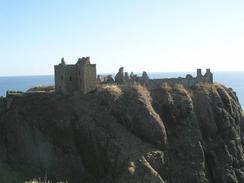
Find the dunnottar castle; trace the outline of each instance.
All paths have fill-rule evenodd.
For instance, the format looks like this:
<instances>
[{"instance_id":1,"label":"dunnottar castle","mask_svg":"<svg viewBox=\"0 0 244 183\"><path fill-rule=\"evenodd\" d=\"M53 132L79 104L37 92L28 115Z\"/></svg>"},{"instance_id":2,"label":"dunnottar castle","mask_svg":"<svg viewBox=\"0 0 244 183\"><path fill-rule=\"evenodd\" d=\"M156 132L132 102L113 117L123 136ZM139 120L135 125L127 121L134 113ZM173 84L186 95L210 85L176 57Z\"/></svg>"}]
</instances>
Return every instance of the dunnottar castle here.
<instances>
[{"instance_id":1,"label":"dunnottar castle","mask_svg":"<svg viewBox=\"0 0 244 183\"><path fill-rule=\"evenodd\" d=\"M103 76L97 75L96 70L96 64L90 64L90 57L84 57L78 59L77 63L72 65L66 64L64 59L62 57L60 65L54 65L55 71L55 91L65 94L71 94L76 91L79 91L85 94L89 92L93 91L97 88L97 84L101 83L114 84L122 84L139 83L146 86L150 88L155 88L165 84L172 85L181 84L185 87L190 87L195 85L198 83L213 83L213 75L208 68L203 76L201 69L197 69L197 76L195 77L189 74L184 78L181 77L177 78L150 79L147 73L145 72L142 73L142 76L137 76L136 74L125 72L122 66L117 73L114 78L110 75Z\"/></svg>"}]
</instances>

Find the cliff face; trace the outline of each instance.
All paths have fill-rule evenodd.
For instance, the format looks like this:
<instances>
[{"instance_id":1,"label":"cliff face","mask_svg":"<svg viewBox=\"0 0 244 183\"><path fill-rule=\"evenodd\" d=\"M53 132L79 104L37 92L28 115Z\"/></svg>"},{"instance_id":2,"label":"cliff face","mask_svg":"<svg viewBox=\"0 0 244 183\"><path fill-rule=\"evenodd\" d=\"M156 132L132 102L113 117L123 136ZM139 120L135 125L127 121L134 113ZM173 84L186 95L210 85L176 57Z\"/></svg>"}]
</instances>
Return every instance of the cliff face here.
<instances>
[{"instance_id":1,"label":"cliff face","mask_svg":"<svg viewBox=\"0 0 244 183\"><path fill-rule=\"evenodd\" d=\"M241 116L241 109L237 98L232 90L220 85L200 85L188 90L180 86L159 88L149 91L144 87L135 85L130 87L108 86L101 87L96 92L83 95L78 94L68 97L49 94L34 94L14 98L10 108L0 114L0 182L19 182L37 177L47 177L52 180L67 180L74 183L78 182L93 183L167 183L208 183L244 183L244 157L242 136L241 132L243 120Z\"/></svg>"}]
</instances>

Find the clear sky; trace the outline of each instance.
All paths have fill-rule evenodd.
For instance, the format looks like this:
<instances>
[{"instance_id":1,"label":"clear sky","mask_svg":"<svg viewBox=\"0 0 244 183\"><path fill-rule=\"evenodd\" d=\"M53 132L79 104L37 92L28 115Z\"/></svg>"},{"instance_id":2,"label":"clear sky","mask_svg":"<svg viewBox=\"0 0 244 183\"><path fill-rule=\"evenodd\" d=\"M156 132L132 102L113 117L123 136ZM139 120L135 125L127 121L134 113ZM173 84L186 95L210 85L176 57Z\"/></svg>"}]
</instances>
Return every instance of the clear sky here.
<instances>
[{"instance_id":1,"label":"clear sky","mask_svg":"<svg viewBox=\"0 0 244 183\"><path fill-rule=\"evenodd\" d=\"M127 71L139 72L144 70L152 72L187 71L193 71L199 67L204 69L208 67L216 71L244 71L244 0L0 0L0 75L32 75L53 74L53 65L58 64L63 56L67 63L75 63L79 57L90 56L92 62L97 64L98 73L107 73L116 72L120 66L124 66Z\"/></svg>"}]
</instances>

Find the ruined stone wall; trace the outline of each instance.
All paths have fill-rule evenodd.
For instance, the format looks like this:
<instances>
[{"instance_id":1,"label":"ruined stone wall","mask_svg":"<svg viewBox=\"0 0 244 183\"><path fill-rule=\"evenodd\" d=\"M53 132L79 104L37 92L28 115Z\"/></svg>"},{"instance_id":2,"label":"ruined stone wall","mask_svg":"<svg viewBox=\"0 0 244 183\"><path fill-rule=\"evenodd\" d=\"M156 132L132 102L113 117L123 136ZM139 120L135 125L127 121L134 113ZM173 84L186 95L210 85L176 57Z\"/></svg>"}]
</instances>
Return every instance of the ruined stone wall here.
<instances>
[{"instance_id":1,"label":"ruined stone wall","mask_svg":"<svg viewBox=\"0 0 244 183\"><path fill-rule=\"evenodd\" d=\"M61 65L57 65L54 67L55 71L55 91L58 92L63 92L65 89L65 84L63 79L62 79L64 76L64 67Z\"/></svg>"},{"instance_id":2,"label":"ruined stone wall","mask_svg":"<svg viewBox=\"0 0 244 183\"><path fill-rule=\"evenodd\" d=\"M65 87L65 93L72 93L74 91L78 90L78 70L76 66L77 65L66 65L65 72L65 78L64 76L66 86Z\"/></svg>"},{"instance_id":3,"label":"ruined stone wall","mask_svg":"<svg viewBox=\"0 0 244 183\"><path fill-rule=\"evenodd\" d=\"M55 89L57 92L61 92L66 94L71 93L76 90L78 90L78 83L77 85L78 79L78 71L76 65L57 65L59 66L55 66Z\"/></svg>"},{"instance_id":4,"label":"ruined stone wall","mask_svg":"<svg viewBox=\"0 0 244 183\"><path fill-rule=\"evenodd\" d=\"M189 75L184 78L176 78L158 79L149 79L148 83L151 88L155 88L161 85L166 83L170 85L173 85L180 84L186 87L191 87L197 84L198 83L213 83L213 79L212 74L211 75L207 75L198 77L193 77L190 75Z\"/></svg>"},{"instance_id":5,"label":"ruined stone wall","mask_svg":"<svg viewBox=\"0 0 244 183\"><path fill-rule=\"evenodd\" d=\"M96 64L90 64L90 62L89 57L82 57L84 58L79 58L76 64L70 65L65 64L63 57L60 64L55 66L55 90L56 92L60 92L66 94L71 94L75 91L79 91L83 93L87 93L95 89L96 89L97 85L96 70Z\"/></svg>"},{"instance_id":6,"label":"ruined stone wall","mask_svg":"<svg viewBox=\"0 0 244 183\"><path fill-rule=\"evenodd\" d=\"M186 87L190 87L195 85L198 83L213 83L213 75L210 70L211 69L206 69L206 73L203 75L202 76L202 71L201 69L197 69L197 76L195 77L189 74L184 77L183 79L182 77L176 78L153 79L150 79L145 71L143 72L142 76L139 77L131 72L130 77L127 72L124 72L124 68L122 67L121 67L115 77L115 83L120 84L124 84L128 83L128 84L136 82L151 88L156 88L166 83L170 85L173 85L180 84ZM107 81L103 81L104 83Z\"/></svg>"},{"instance_id":7,"label":"ruined stone wall","mask_svg":"<svg viewBox=\"0 0 244 183\"><path fill-rule=\"evenodd\" d=\"M80 80L79 85L80 89L83 93L87 93L91 91L96 89L97 85L96 70L96 64L87 64L83 65L80 69Z\"/></svg>"},{"instance_id":8,"label":"ruined stone wall","mask_svg":"<svg viewBox=\"0 0 244 183\"><path fill-rule=\"evenodd\" d=\"M177 78L155 79L150 79L145 71L143 73L141 77L136 76L132 72L130 75L126 72L124 72L124 68L121 67L115 77L115 82L111 76L105 77L103 81L99 76L97 80L96 71L96 64L90 64L90 57L84 57L78 59L77 63L73 65L66 65L64 60L62 57L61 64L55 67L55 89L57 92L61 92L65 94L70 94L76 91L80 91L84 94L96 89L97 85L97 82L104 83L130 84L131 83L137 82L152 88L158 87L166 83L172 85L181 84L186 87L190 87L195 85L200 82L207 83L213 83L213 75L210 71L210 69L206 69L205 75L202 75L201 69L197 69L197 76L193 77L189 74L184 78L181 77Z\"/></svg>"}]
</instances>

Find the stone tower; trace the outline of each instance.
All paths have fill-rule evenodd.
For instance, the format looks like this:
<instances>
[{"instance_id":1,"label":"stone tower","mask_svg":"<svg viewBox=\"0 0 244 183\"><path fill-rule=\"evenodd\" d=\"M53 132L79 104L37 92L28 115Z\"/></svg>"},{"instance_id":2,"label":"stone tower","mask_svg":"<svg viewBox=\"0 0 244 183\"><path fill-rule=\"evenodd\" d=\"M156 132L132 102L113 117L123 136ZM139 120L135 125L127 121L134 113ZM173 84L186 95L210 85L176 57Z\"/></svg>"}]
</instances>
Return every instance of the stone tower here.
<instances>
[{"instance_id":1,"label":"stone tower","mask_svg":"<svg viewBox=\"0 0 244 183\"><path fill-rule=\"evenodd\" d=\"M197 71L197 77L202 77L202 70L198 68Z\"/></svg>"},{"instance_id":2,"label":"stone tower","mask_svg":"<svg viewBox=\"0 0 244 183\"><path fill-rule=\"evenodd\" d=\"M82 57L84 58L79 58L77 63L76 64L78 71L78 88L80 92L81 90L84 94L96 89L97 84L96 73L96 64L91 64L90 62L90 58L88 57Z\"/></svg>"},{"instance_id":3,"label":"stone tower","mask_svg":"<svg viewBox=\"0 0 244 183\"><path fill-rule=\"evenodd\" d=\"M208 67L206 70L205 77L207 82L212 83L213 83L213 75L210 69Z\"/></svg>"},{"instance_id":4,"label":"stone tower","mask_svg":"<svg viewBox=\"0 0 244 183\"><path fill-rule=\"evenodd\" d=\"M97 84L96 79L96 64L91 64L90 62L90 58L88 57L82 57L84 58L79 58L77 63L72 65L67 65L62 57L61 62L59 65L55 65L54 67L55 71L55 91L58 92L65 94L71 94L75 91L79 91L85 94L91 91L96 89Z\"/></svg>"}]
</instances>

